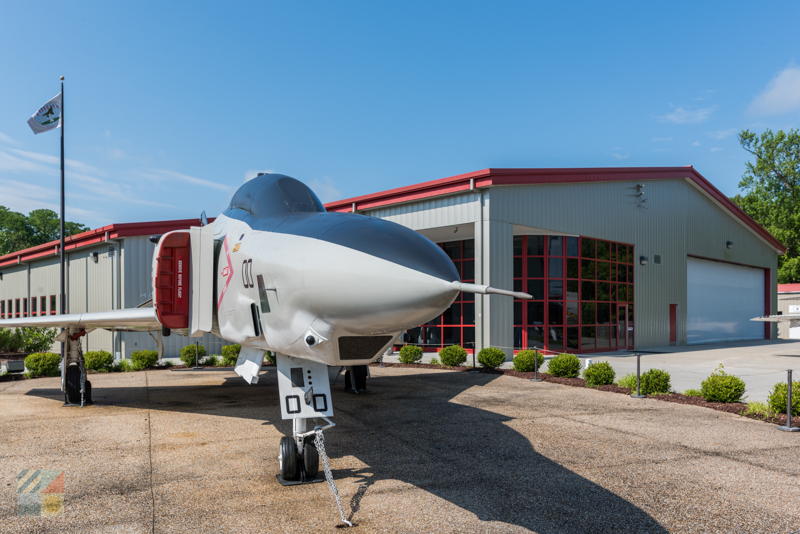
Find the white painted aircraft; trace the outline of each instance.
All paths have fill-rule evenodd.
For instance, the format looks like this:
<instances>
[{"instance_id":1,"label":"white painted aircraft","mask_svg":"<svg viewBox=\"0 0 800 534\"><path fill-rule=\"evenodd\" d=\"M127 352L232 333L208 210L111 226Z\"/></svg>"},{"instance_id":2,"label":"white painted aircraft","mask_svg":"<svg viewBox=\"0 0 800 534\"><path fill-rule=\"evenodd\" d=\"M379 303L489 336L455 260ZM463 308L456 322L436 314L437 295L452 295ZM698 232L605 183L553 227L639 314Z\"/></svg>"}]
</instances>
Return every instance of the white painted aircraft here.
<instances>
[{"instance_id":1,"label":"white painted aircraft","mask_svg":"<svg viewBox=\"0 0 800 534\"><path fill-rule=\"evenodd\" d=\"M158 331L159 348L162 336L173 332L196 337L208 332L243 346L234 371L250 384L256 383L266 350L276 353L282 418L293 420L293 437L286 436L280 441L280 481L287 484L318 480L319 456L313 440L317 431L334 425L327 419L333 415L328 366L349 366L353 389L363 389L367 365L377 359L405 330L425 323L448 309L460 291L531 299L531 295L461 282L451 259L430 240L399 224L355 214L327 213L316 195L298 180L278 174L263 174L243 185L233 196L229 208L212 223L150 238L157 243L153 261L153 306L109 311L0 321L0 327L64 327L57 339L65 344L66 361L62 368L62 387L67 403L82 404L92 391L86 378L80 337L95 329L118 331ZM323 418L328 426L307 431L307 419Z\"/></svg>"}]
</instances>

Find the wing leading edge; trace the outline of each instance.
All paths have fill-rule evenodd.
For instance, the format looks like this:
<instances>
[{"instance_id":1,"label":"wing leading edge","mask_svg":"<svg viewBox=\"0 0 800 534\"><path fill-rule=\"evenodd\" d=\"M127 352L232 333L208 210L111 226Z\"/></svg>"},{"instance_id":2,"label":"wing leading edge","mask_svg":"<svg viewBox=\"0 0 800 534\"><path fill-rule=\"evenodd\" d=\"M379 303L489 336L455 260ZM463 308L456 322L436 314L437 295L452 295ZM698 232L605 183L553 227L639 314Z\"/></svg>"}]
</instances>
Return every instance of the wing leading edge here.
<instances>
[{"instance_id":1,"label":"wing leading edge","mask_svg":"<svg viewBox=\"0 0 800 534\"><path fill-rule=\"evenodd\" d=\"M33 327L78 327L88 329L104 329L114 331L146 331L161 330L161 325L156 316L155 307L138 308L76 314L54 315L43 317L33 317L5 320L0 321L0 328Z\"/></svg>"}]
</instances>

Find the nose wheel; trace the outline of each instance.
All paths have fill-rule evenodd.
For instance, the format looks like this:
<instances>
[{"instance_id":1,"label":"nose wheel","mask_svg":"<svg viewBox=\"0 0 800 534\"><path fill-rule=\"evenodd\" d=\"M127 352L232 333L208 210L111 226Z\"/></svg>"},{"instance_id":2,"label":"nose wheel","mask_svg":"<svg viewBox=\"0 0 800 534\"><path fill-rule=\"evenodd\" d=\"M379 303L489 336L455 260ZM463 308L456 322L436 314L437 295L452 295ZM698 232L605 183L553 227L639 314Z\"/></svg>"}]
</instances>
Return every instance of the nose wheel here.
<instances>
[{"instance_id":1,"label":"nose wheel","mask_svg":"<svg viewBox=\"0 0 800 534\"><path fill-rule=\"evenodd\" d=\"M306 436L303 440L302 452L298 451L296 440L289 436L283 436L280 441L278 458L280 473L277 478L281 485L287 486L322 482L324 478L319 474L319 454L314 444L314 436Z\"/></svg>"}]
</instances>

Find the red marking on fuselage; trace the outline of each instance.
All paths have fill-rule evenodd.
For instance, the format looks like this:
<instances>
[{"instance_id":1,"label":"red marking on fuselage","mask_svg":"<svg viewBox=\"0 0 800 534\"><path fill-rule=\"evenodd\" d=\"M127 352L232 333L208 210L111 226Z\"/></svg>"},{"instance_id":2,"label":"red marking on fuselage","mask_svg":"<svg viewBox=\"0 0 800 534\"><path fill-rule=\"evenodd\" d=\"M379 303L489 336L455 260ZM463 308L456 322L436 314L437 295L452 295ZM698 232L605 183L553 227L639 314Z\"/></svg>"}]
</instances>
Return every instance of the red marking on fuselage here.
<instances>
[{"instance_id":1,"label":"red marking on fuselage","mask_svg":"<svg viewBox=\"0 0 800 534\"><path fill-rule=\"evenodd\" d=\"M223 244L226 258L228 265L223 269L222 274L226 279L225 284L221 292L218 303L218 309L219 309L228 287L233 277L233 268L226 236L224 239Z\"/></svg>"}]
</instances>

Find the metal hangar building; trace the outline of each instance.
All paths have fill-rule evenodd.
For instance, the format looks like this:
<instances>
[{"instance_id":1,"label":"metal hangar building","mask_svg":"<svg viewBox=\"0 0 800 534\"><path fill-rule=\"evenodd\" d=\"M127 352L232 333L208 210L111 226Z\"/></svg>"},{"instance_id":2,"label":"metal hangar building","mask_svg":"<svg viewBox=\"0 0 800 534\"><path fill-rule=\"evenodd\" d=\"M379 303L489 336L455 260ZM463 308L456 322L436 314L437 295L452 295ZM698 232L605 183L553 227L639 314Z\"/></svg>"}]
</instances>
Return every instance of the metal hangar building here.
<instances>
[{"instance_id":1,"label":"metal hangar building","mask_svg":"<svg viewBox=\"0 0 800 534\"><path fill-rule=\"evenodd\" d=\"M528 348L585 353L776 337L775 324L748 321L753 317L777 312L777 258L786 248L691 167L662 168L528 169L489 169L329 203L326 210L353 212L402 224L432 239L451 257L464 281L524 291L534 296L532 301L516 301L506 296L462 294L444 314L410 332L412 341L431 351L456 343L470 350L491 346L503 348L509 358L515 350ZM199 225L197 219L141 223L115 224L66 238L68 314L144 306L152 296L151 267L154 247L148 236ZM58 313L59 259L58 241L0 257L0 319ZM84 350L106 350L124 359L137 349L157 347L149 334L97 330L84 337ZM176 358L181 348L196 339L175 335L164 338L164 356ZM225 342L208 333L201 341L210 354L219 353Z\"/></svg>"},{"instance_id":2,"label":"metal hangar building","mask_svg":"<svg viewBox=\"0 0 800 534\"><path fill-rule=\"evenodd\" d=\"M457 343L467 348L500 347L510 356L513 350L528 348L585 353L776 337L774 324L748 321L754 317L775 312L777 260L786 248L691 167L652 168L488 169L326 204L328 211L349 211L390 220L416 230L442 246L458 267L462 280L531 293L533 301L514 301L504 296L462 294L444 315L410 332L413 341L430 350Z\"/></svg>"}]
</instances>

